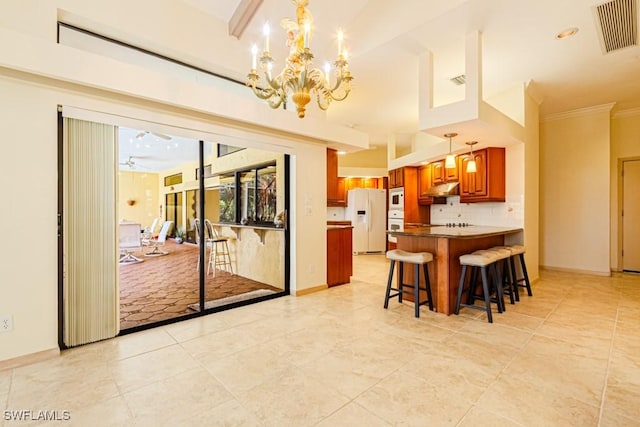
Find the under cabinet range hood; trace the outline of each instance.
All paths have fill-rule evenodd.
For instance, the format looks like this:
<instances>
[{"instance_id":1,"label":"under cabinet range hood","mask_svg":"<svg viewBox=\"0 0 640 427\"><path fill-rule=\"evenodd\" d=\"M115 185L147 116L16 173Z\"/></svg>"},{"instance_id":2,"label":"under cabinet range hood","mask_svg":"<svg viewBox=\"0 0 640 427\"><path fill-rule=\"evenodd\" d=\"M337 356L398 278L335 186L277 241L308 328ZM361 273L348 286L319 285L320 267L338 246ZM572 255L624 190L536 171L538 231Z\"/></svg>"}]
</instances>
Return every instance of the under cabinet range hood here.
<instances>
[{"instance_id":1,"label":"under cabinet range hood","mask_svg":"<svg viewBox=\"0 0 640 427\"><path fill-rule=\"evenodd\" d=\"M457 195L459 194L459 182L450 182L448 183L438 184L431 187L423 194L423 196L432 197L443 197Z\"/></svg>"}]
</instances>

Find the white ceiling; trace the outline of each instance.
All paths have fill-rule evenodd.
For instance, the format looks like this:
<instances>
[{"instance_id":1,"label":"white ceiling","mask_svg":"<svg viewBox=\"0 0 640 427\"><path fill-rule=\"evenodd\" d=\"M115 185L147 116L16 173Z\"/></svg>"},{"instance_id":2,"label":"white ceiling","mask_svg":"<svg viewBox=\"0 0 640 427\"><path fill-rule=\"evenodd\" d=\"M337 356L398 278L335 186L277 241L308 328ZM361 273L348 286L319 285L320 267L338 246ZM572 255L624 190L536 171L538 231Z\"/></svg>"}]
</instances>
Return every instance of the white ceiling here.
<instances>
[{"instance_id":1,"label":"white ceiling","mask_svg":"<svg viewBox=\"0 0 640 427\"><path fill-rule=\"evenodd\" d=\"M130 172L158 172L176 167L185 163L197 162L199 157L198 146L198 141L171 135L149 133L143 130L118 127L118 134L119 141L118 148L119 170ZM205 147L205 156L209 155L213 145L206 142Z\"/></svg>"},{"instance_id":2,"label":"white ceiling","mask_svg":"<svg viewBox=\"0 0 640 427\"><path fill-rule=\"evenodd\" d=\"M464 72L464 41L467 34L477 30L483 34L483 85L486 99L532 80L542 100L541 111L543 115L614 102L616 110L640 107L640 47L636 46L604 55L600 47L593 8L603 1L585 0L400 0L396 1L380 0L310 0L309 8L314 18L314 37L310 45L320 68L326 59L333 62L337 48L335 35L338 27L344 30L350 57L350 69L355 78L352 92L346 101L333 103L327 114L328 120L368 132L373 144L386 143L389 134L406 134L418 131L418 55L426 50L434 52L434 93L436 106L461 99L464 89L453 85L448 79ZM272 54L280 67L285 57L284 32L278 25L283 17L295 17L295 7L291 0L265 0L239 40L229 36L211 39L212 48L233 54L224 56L224 61L209 64L214 71L221 70L244 82L250 63L250 46L255 43L262 47L262 27L268 20L272 29ZM241 0L182 0L186 7L192 7L209 16L213 24L225 26ZM579 27L579 32L571 38L557 41L555 34L569 27Z\"/></svg>"}]
</instances>

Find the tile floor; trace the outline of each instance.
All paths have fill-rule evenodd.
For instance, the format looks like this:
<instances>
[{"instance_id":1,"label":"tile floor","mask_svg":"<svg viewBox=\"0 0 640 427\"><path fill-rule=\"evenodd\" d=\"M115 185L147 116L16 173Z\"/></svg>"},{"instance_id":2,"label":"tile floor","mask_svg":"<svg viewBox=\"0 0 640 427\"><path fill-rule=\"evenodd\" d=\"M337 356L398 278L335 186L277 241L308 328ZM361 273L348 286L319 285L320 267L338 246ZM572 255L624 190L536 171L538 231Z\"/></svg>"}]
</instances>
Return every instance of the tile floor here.
<instances>
[{"instance_id":1,"label":"tile floor","mask_svg":"<svg viewBox=\"0 0 640 427\"><path fill-rule=\"evenodd\" d=\"M133 253L145 261L140 263L119 266L120 303L120 326L121 330L194 313L187 305L199 302L199 273L197 269L198 246L194 244L177 244L169 238L163 248L167 255L155 257L145 257L142 251ZM214 278L213 272L205 275L205 301L212 301L260 289L267 289L279 292L283 290L272 286L218 269Z\"/></svg>"},{"instance_id":2,"label":"tile floor","mask_svg":"<svg viewBox=\"0 0 640 427\"><path fill-rule=\"evenodd\" d=\"M0 410L70 410L71 423L51 422L55 425L102 426L218 426L432 426L639 426L640 414L640 276L617 275L608 278L545 271L534 287L534 295L496 315L494 324L488 324L480 311L466 310L459 316L444 316L423 310L420 319L413 318L413 307L393 301L387 311L382 306L387 266L383 256L356 256L352 284L297 298L286 297L64 351L59 358L11 370L0 371ZM3 420L1 426L27 425L31 423Z\"/></svg>"}]
</instances>

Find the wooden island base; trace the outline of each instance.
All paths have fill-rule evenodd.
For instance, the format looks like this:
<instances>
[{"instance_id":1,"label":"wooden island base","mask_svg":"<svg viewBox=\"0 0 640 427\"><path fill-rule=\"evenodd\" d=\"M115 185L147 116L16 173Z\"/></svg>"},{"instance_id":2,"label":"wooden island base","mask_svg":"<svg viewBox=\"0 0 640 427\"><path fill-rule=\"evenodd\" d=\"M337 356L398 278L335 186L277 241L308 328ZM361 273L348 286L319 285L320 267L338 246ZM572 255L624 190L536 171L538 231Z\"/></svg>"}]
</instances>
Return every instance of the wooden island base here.
<instances>
[{"instance_id":1,"label":"wooden island base","mask_svg":"<svg viewBox=\"0 0 640 427\"><path fill-rule=\"evenodd\" d=\"M502 232L480 233L475 237L472 232L464 236L446 235L431 235L428 228L415 230L394 233L397 237L397 245L398 249L414 252L431 252L434 256L434 262L429 264L429 271L435 311L449 315L453 313L457 296L458 283L461 271L459 256L478 250L504 245L505 235L522 231L521 229L506 229ZM413 268L404 268L404 283L413 284ZM424 286L424 280L421 274L420 279L421 286ZM426 292L422 293L420 299L426 298ZM406 295L405 299L413 301L410 295ZM430 227L441 229L442 227Z\"/></svg>"}]
</instances>

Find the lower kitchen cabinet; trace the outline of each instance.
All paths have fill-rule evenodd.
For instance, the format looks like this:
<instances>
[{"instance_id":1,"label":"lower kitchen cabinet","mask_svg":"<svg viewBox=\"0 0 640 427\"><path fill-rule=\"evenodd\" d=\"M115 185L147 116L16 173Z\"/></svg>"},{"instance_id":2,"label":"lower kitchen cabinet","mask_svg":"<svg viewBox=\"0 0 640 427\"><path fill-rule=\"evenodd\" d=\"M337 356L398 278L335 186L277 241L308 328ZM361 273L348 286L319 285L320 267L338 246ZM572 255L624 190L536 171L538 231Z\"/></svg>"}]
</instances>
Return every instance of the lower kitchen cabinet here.
<instances>
[{"instance_id":1,"label":"lower kitchen cabinet","mask_svg":"<svg viewBox=\"0 0 640 427\"><path fill-rule=\"evenodd\" d=\"M353 272L352 265L353 254L352 249L352 231L353 227L349 225L328 225L327 232L327 283L329 287L347 283L349 283Z\"/></svg>"}]
</instances>

